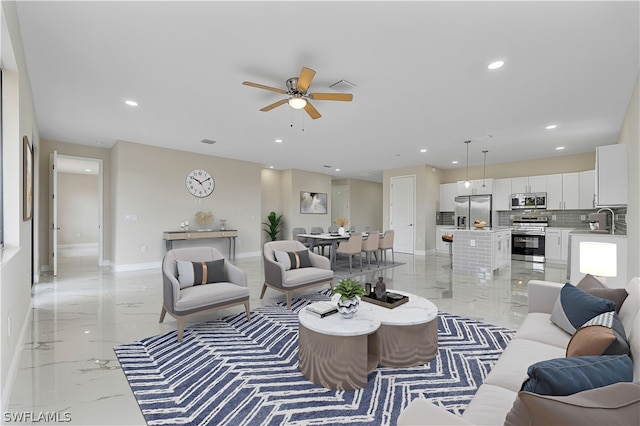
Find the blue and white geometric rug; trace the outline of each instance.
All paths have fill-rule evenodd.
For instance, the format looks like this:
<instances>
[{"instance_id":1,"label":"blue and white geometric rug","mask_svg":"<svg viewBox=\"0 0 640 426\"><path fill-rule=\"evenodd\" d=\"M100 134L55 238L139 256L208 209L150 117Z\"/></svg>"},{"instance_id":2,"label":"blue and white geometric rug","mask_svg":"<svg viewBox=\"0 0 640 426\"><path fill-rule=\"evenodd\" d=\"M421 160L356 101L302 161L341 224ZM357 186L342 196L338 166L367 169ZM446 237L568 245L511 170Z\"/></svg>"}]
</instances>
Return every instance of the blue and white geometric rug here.
<instances>
[{"instance_id":1,"label":"blue and white geometric rug","mask_svg":"<svg viewBox=\"0 0 640 426\"><path fill-rule=\"evenodd\" d=\"M325 389L308 381L299 371L297 352L298 311L311 302L328 298L325 292L294 300L291 311L287 311L284 303L256 309L252 313L252 320L247 322L245 312L185 329L183 343L177 344L175 331L119 346L114 349L148 425L214 425L218 426L295 425L395 425L399 413L413 398L425 398L455 414L461 414L513 335L515 331L444 313L439 313L438 354L429 364L408 368L393 368L381 367L369 374L367 387L361 390L343 391Z\"/></svg>"}]
</instances>

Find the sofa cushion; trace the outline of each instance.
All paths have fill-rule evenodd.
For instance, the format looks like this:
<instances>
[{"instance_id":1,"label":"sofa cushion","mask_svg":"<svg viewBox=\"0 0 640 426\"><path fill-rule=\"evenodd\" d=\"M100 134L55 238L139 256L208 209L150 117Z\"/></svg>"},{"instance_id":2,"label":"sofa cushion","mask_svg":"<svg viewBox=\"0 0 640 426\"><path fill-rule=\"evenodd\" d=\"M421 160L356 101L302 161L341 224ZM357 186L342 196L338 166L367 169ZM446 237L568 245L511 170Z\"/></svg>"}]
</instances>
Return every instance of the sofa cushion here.
<instances>
[{"instance_id":1,"label":"sofa cushion","mask_svg":"<svg viewBox=\"0 0 640 426\"><path fill-rule=\"evenodd\" d=\"M535 341L560 348L566 349L571 336L551 322L549 313L532 312L527 315L514 336L514 339L523 339Z\"/></svg>"},{"instance_id":2,"label":"sofa cushion","mask_svg":"<svg viewBox=\"0 0 640 426\"><path fill-rule=\"evenodd\" d=\"M194 285L198 285L221 282L227 281L224 268L224 258L212 261L201 262L177 261L178 279L181 289L189 287Z\"/></svg>"},{"instance_id":3,"label":"sofa cushion","mask_svg":"<svg viewBox=\"0 0 640 426\"><path fill-rule=\"evenodd\" d=\"M596 278L589 274L586 274L576 287L594 296L613 301L616 305L616 312L618 312L622 304L628 295L627 291L625 289L617 288L609 288L603 283Z\"/></svg>"},{"instance_id":4,"label":"sofa cushion","mask_svg":"<svg viewBox=\"0 0 640 426\"><path fill-rule=\"evenodd\" d=\"M283 288L288 289L294 288L299 286L317 282L330 281L333 279L333 271L314 267L308 267L310 268L292 269L286 272L284 277Z\"/></svg>"},{"instance_id":5,"label":"sofa cushion","mask_svg":"<svg viewBox=\"0 0 640 426\"><path fill-rule=\"evenodd\" d=\"M462 418L466 421L476 425L502 425L517 396L517 392L497 386L484 383L479 387L476 393L463 413ZM423 418L422 422L417 424L440 424L438 423L431 423L429 418Z\"/></svg>"},{"instance_id":6,"label":"sofa cushion","mask_svg":"<svg viewBox=\"0 0 640 426\"><path fill-rule=\"evenodd\" d=\"M486 378L484 383L499 386L514 392L518 392L523 382L528 378L527 371L529 365L545 360L561 357L565 355L566 347L558 347L523 339L512 339Z\"/></svg>"},{"instance_id":7,"label":"sofa cushion","mask_svg":"<svg viewBox=\"0 0 640 426\"><path fill-rule=\"evenodd\" d=\"M615 312L606 312L586 322L572 337L567 347L567 351L566 356L608 355L629 354L629 346L623 326Z\"/></svg>"},{"instance_id":8,"label":"sofa cushion","mask_svg":"<svg viewBox=\"0 0 640 426\"><path fill-rule=\"evenodd\" d=\"M567 396L550 396L527 392L520 392L514 402L513 407L506 417L505 426L511 426L530 425L534 426L563 425L628 425L639 424L640 402L640 384L634 383L620 382L610 385L580 392Z\"/></svg>"},{"instance_id":9,"label":"sofa cushion","mask_svg":"<svg viewBox=\"0 0 640 426\"><path fill-rule=\"evenodd\" d=\"M206 286L194 286L183 289L180 293L180 297L175 303L175 309L178 314L185 314L203 307L214 307L225 304L232 301L240 300L249 298L249 288L226 282L221 282L217 284Z\"/></svg>"},{"instance_id":10,"label":"sofa cushion","mask_svg":"<svg viewBox=\"0 0 640 426\"><path fill-rule=\"evenodd\" d=\"M619 382L631 382L633 378L633 365L630 357L626 355L605 355L601 356L587 356L581 357L559 358L542 361L529 366L527 373L530 378L523 383L521 390L544 395L554 395L558 396L569 395L586 390L605 386Z\"/></svg>"},{"instance_id":11,"label":"sofa cushion","mask_svg":"<svg viewBox=\"0 0 640 426\"><path fill-rule=\"evenodd\" d=\"M571 335L581 326L587 321L604 312L614 311L616 307L614 302L590 295L584 291L579 289L571 284L567 283L562 288L550 317L550 320Z\"/></svg>"},{"instance_id":12,"label":"sofa cushion","mask_svg":"<svg viewBox=\"0 0 640 426\"><path fill-rule=\"evenodd\" d=\"M303 250L299 251L290 252L282 251L274 251L276 261L282 264L286 270L304 268L312 266L308 250Z\"/></svg>"}]
</instances>

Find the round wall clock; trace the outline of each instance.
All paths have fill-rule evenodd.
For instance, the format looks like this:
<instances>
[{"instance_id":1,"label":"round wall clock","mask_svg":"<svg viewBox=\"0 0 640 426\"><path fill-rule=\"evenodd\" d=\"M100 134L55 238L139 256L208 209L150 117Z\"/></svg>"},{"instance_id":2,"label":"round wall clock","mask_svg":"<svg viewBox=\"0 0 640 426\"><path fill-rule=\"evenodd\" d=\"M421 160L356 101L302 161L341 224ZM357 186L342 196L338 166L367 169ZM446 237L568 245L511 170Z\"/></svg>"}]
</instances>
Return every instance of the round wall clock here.
<instances>
[{"instance_id":1,"label":"round wall clock","mask_svg":"<svg viewBox=\"0 0 640 426\"><path fill-rule=\"evenodd\" d=\"M215 188L215 181L209 172L199 169L195 169L188 173L186 180L186 186L189 192L196 197L203 198L211 195Z\"/></svg>"}]
</instances>

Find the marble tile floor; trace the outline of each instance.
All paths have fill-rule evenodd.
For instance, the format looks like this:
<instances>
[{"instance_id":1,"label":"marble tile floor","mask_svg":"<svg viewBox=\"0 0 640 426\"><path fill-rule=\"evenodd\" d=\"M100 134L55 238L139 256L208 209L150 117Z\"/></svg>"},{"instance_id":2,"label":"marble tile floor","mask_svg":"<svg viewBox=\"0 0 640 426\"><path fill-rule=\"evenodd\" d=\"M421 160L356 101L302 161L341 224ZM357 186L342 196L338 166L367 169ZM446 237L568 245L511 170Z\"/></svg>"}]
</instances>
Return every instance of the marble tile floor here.
<instances>
[{"instance_id":1,"label":"marble tile floor","mask_svg":"<svg viewBox=\"0 0 640 426\"><path fill-rule=\"evenodd\" d=\"M58 276L42 275L40 283L33 286L33 308L16 379L7 410L3 415L26 413L59 413L58 418L79 425L145 425L144 419L116 358L112 347L142 338L175 330L175 320L168 316L163 324L158 323L162 299L160 270L116 273L109 268L98 268L95 254L77 251L60 252ZM514 329L518 328L527 312L526 282L531 278L565 282L566 268L514 261L511 267L504 268L492 275L465 276L452 273L447 256L416 256L396 253L396 257L403 265L358 277L362 282L375 282L378 276L383 276L388 288L403 290L429 298L443 311ZM284 299L284 294L268 289L264 299L259 299L263 278L261 257L239 258L235 263L247 272L253 309ZM244 308L240 306L197 317L192 321L202 321L238 312ZM17 422L21 424L48 424L42 420Z\"/></svg>"}]
</instances>

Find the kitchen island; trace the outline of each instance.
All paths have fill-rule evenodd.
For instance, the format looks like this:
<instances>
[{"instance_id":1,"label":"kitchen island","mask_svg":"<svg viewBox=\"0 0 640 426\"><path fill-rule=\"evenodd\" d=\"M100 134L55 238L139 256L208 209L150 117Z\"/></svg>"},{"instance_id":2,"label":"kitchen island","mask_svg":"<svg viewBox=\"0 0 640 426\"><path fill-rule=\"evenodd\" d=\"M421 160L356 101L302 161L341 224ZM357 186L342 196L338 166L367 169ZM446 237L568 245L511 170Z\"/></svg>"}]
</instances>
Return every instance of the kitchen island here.
<instances>
[{"instance_id":1,"label":"kitchen island","mask_svg":"<svg viewBox=\"0 0 640 426\"><path fill-rule=\"evenodd\" d=\"M511 228L504 226L488 227L480 229L453 229L453 272L469 275L477 275L482 278L490 279L493 272L504 266L511 266Z\"/></svg>"}]
</instances>

